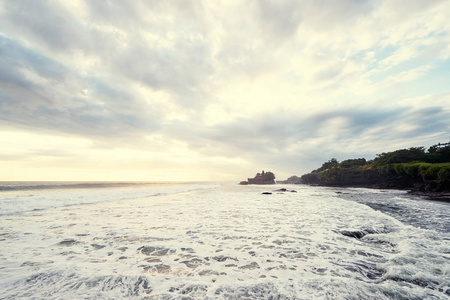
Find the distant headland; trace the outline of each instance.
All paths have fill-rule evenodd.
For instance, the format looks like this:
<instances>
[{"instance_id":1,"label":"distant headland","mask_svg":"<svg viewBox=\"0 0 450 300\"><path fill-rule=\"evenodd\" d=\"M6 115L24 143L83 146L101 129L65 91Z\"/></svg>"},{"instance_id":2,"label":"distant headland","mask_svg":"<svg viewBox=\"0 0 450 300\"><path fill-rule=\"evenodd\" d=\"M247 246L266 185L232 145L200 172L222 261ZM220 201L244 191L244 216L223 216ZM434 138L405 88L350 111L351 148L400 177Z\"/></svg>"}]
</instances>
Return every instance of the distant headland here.
<instances>
[{"instance_id":1,"label":"distant headland","mask_svg":"<svg viewBox=\"0 0 450 300\"><path fill-rule=\"evenodd\" d=\"M264 169L261 173L257 173L254 178L248 178L247 181L241 181L240 184L241 185L255 184L264 185L271 184L275 184L275 177L274 173L270 172L265 172Z\"/></svg>"},{"instance_id":2,"label":"distant headland","mask_svg":"<svg viewBox=\"0 0 450 300\"><path fill-rule=\"evenodd\" d=\"M277 180L277 184L299 184L303 183L302 178L295 175L292 175L294 176L290 176L287 180Z\"/></svg>"}]
</instances>

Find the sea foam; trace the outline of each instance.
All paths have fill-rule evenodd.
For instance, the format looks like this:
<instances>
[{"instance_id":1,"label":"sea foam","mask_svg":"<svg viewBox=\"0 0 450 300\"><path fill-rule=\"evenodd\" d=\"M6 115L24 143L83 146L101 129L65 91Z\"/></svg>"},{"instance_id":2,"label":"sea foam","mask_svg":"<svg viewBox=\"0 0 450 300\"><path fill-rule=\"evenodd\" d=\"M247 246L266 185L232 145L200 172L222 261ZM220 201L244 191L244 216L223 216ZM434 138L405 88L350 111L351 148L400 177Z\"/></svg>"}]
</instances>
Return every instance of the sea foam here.
<instances>
[{"instance_id":1,"label":"sea foam","mask_svg":"<svg viewBox=\"0 0 450 300\"><path fill-rule=\"evenodd\" d=\"M273 191L267 186L224 185L217 189L213 186L184 193L173 193L149 197L121 198L82 205L60 206L43 210L2 216L0 262L0 298L75 298L98 299L125 298L150 299L396 299L447 299L450 292L448 232L438 232L405 223L392 216L358 201L341 198L343 191L349 197L406 197L403 193L373 193L364 191L301 186L286 186L289 190L295 189L298 193L284 193ZM441 211L448 213L448 206L441 206ZM272 195L261 195L265 191L272 191Z\"/></svg>"}]
</instances>

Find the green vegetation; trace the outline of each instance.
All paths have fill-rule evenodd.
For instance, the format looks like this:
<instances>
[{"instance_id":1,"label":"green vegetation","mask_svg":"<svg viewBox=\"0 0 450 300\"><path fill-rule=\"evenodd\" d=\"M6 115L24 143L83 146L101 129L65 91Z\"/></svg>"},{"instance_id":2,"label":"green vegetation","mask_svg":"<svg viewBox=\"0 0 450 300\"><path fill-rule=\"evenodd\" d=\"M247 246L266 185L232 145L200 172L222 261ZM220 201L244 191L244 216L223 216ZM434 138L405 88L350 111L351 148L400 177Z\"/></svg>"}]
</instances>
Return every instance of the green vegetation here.
<instances>
[{"instance_id":1,"label":"green vegetation","mask_svg":"<svg viewBox=\"0 0 450 300\"><path fill-rule=\"evenodd\" d=\"M312 171L311 173L318 173L326 170L331 169L334 167L336 167L340 164L339 163L336 158L332 158L327 162L323 163L321 167L317 169Z\"/></svg>"},{"instance_id":2,"label":"green vegetation","mask_svg":"<svg viewBox=\"0 0 450 300\"><path fill-rule=\"evenodd\" d=\"M375 181L386 181L386 179L394 180L394 178L409 178L410 181L421 182L433 181L446 184L450 183L450 142L442 144L440 143L432 146L427 150L423 147L414 147L407 149L402 149L391 152L378 154L375 159L367 162L365 158L349 159L340 162L334 158L322 164L322 166L308 174L303 175L302 179L305 183L330 185L337 184L350 184L356 180L362 184L370 180Z\"/></svg>"},{"instance_id":3,"label":"green vegetation","mask_svg":"<svg viewBox=\"0 0 450 300\"><path fill-rule=\"evenodd\" d=\"M419 162L432 163L441 163L450 162L450 142L442 144L441 143L431 146L426 152L424 147L414 147L407 149L402 149L391 152L379 154L377 156L372 162L371 167L378 167L390 164L405 163L409 163L415 161Z\"/></svg>"},{"instance_id":4,"label":"green vegetation","mask_svg":"<svg viewBox=\"0 0 450 300\"><path fill-rule=\"evenodd\" d=\"M414 178L421 178L424 180L450 181L450 162L445 163L438 163L434 164L430 163L399 163L401 164L390 165L395 171L396 175L407 175Z\"/></svg>"},{"instance_id":5,"label":"green vegetation","mask_svg":"<svg viewBox=\"0 0 450 300\"><path fill-rule=\"evenodd\" d=\"M362 158L357 158L359 159L350 159L342 161L339 165L340 168L355 168L360 166L364 166L366 163L366 159Z\"/></svg>"}]
</instances>

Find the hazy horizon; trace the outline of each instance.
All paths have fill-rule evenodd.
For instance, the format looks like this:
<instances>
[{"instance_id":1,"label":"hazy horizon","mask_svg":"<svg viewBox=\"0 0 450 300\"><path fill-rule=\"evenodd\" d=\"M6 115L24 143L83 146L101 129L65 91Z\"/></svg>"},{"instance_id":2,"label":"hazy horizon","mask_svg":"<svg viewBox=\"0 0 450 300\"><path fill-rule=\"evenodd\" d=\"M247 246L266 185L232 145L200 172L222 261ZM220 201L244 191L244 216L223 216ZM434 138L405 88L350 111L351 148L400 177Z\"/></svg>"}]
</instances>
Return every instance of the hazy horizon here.
<instances>
[{"instance_id":1,"label":"hazy horizon","mask_svg":"<svg viewBox=\"0 0 450 300\"><path fill-rule=\"evenodd\" d=\"M416 146L430 146L450 139L450 1L434 1L268 1L132 1L7 1L0 1L0 181L180 181L241 181L263 170L274 172L277 180L306 173L333 157L339 160L363 157L371 160L378 153Z\"/></svg>"}]
</instances>

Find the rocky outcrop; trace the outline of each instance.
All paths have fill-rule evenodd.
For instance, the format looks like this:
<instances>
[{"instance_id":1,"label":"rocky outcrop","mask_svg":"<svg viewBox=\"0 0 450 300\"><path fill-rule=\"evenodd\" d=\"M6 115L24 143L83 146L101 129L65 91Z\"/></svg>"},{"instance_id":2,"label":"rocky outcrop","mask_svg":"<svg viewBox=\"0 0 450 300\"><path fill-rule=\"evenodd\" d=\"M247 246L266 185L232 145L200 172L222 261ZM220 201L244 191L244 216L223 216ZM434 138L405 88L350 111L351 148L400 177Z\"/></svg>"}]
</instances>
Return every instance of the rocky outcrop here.
<instances>
[{"instance_id":1,"label":"rocky outcrop","mask_svg":"<svg viewBox=\"0 0 450 300\"><path fill-rule=\"evenodd\" d=\"M241 180L240 185L255 184L260 185L275 184L275 175L271 172L265 172L263 169L262 173L257 173L255 177L253 178L248 178L248 180L246 181L242 181Z\"/></svg>"}]
</instances>

